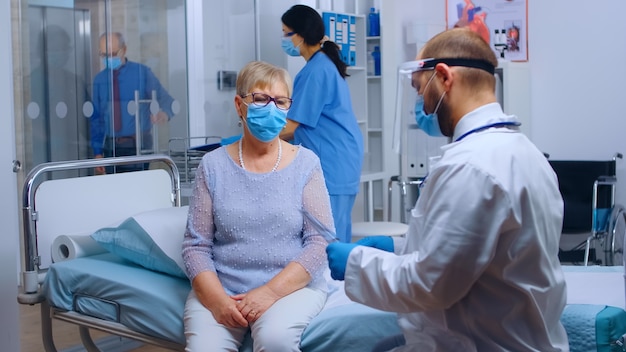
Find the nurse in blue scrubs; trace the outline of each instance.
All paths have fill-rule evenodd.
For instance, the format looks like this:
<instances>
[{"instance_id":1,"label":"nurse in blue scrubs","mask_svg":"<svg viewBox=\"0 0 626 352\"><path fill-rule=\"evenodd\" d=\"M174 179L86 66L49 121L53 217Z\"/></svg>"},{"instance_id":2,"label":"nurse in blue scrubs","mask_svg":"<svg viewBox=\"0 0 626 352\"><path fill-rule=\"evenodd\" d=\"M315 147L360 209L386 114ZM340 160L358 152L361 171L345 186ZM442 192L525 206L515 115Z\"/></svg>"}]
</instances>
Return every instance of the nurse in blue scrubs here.
<instances>
[{"instance_id":1,"label":"nurse in blue scrubs","mask_svg":"<svg viewBox=\"0 0 626 352\"><path fill-rule=\"evenodd\" d=\"M281 16L283 34L282 48L289 56L302 56L307 63L295 77L293 91L293 102L287 116L288 122L281 135L282 139L290 140L315 152L320 159L330 198L337 236L343 242L351 242L351 213L358 192L363 158L363 138L352 108L349 88L345 79L347 66L341 59L339 47L325 36L324 22L317 11L305 5L294 5Z\"/></svg>"}]
</instances>

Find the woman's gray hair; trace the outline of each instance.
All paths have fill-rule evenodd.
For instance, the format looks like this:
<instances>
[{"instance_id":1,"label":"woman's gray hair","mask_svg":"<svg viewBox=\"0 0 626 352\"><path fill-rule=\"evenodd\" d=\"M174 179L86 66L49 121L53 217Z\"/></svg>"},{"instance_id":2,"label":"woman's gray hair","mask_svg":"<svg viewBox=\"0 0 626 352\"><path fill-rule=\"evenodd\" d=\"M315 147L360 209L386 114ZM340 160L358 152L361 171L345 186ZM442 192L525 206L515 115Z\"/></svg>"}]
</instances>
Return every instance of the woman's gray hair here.
<instances>
[{"instance_id":1,"label":"woman's gray hair","mask_svg":"<svg viewBox=\"0 0 626 352\"><path fill-rule=\"evenodd\" d=\"M271 87L278 83L286 86L289 98L292 94L292 79L288 72L283 68L261 61L252 61L244 66L239 73L237 78L236 85L237 94L243 96L251 92L252 88L262 88Z\"/></svg>"}]
</instances>

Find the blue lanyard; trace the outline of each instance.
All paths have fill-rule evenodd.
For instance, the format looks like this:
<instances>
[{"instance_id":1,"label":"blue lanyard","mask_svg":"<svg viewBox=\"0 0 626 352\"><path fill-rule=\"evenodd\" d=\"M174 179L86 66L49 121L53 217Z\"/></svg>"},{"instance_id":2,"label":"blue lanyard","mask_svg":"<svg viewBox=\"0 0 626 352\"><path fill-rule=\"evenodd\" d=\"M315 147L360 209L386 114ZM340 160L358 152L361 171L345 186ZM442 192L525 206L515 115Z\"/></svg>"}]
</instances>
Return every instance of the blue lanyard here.
<instances>
[{"instance_id":1,"label":"blue lanyard","mask_svg":"<svg viewBox=\"0 0 626 352\"><path fill-rule=\"evenodd\" d=\"M499 122L486 125L473 129L465 133L456 139L455 142L461 141L463 139L469 135L491 128L494 128L510 126L520 126L521 124L520 122L510 121L506 122ZM427 173L418 188L422 188L425 185L427 177L428 177L428 173Z\"/></svg>"},{"instance_id":2,"label":"blue lanyard","mask_svg":"<svg viewBox=\"0 0 626 352\"><path fill-rule=\"evenodd\" d=\"M465 133L456 139L455 142L461 141L463 139L469 135L491 128L498 127L515 126L519 126L522 124L519 122L509 121L507 122L500 122L494 123L476 128L469 131Z\"/></svg>"}]
</instances>

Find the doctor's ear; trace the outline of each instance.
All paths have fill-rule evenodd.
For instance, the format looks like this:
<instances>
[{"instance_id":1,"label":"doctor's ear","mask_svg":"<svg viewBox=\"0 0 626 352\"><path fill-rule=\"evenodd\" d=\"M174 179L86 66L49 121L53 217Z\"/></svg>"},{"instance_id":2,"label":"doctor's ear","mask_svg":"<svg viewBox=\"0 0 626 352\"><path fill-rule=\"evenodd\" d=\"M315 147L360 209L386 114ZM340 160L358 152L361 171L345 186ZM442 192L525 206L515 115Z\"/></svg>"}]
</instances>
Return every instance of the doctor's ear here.
<instances>
[{"instance_id":1,"label":"doctor's ear","mask_svg":"<svg viewBox=\"0 0 626 352\"><path fill-rule=\"evenodd\" d=\"M435 71L436 71L440 81L444 86L447 91L452 82L455 78L455 73L450 66L446 65L447 64L440 63L435 66Z\"/></svg>"}]
</instances>

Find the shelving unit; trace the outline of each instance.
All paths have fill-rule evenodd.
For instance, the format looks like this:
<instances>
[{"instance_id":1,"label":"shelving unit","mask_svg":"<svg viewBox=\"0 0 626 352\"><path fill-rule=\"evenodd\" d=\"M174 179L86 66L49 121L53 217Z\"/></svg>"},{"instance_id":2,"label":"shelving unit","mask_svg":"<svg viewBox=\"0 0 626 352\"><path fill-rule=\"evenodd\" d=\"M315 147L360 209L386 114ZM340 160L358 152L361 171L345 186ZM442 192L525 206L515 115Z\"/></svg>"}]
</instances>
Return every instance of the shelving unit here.
<instances>
[{"instance_id":1,"label":"shelving unit","mask_svg":"<svg viewBox=\"0 0 626 352\"><path fill-rule=\"evenodd\" d=\"M352 216L356 221L363 221L384 220L384 200L387 176L384 172L384 148L383 128L382 75L373 75L369 71L365 84L367 88L366 96L367 114L367 122L364 135L366 143L363 173L361 179L362 191L356 203L361 205L362 218L355 211ZM377 45L381 53L383 47L382 36L367 36L368 20L367 16L375 2L364 0L354 0L354 11L363 15L365 23L362 34L365 39L365 45L362 51L367 66L368 57Z\"/></svg>"},{"instance_id":2,"label":"shelving unit","mask_svg":"<svg viewBox=\"0 0 626 352\"><path fill-rule=\"evenodd\" d=\"M383 141L381 89L381 76L367 76L367 106L368 110L367 121L364 136L366 143L363 174L360 181L363 183L364 199L368 205L363 220L382 220L383 208L382 198L383 180L385 177L383 173Z\"/></svg>"}]
</instances>

